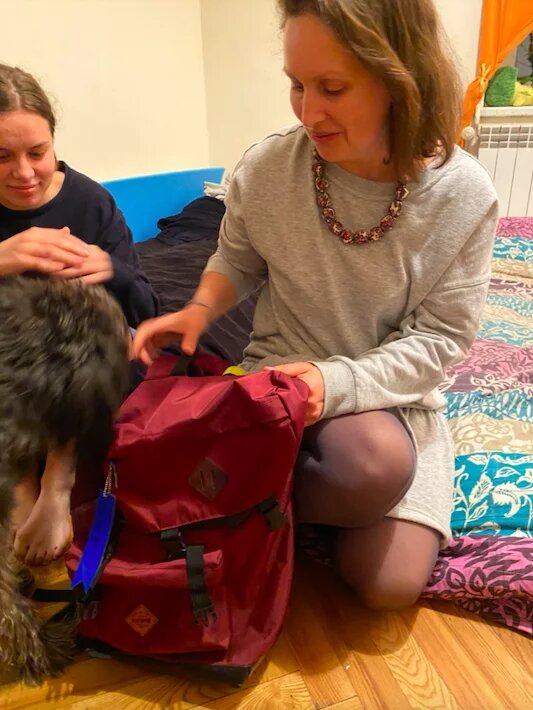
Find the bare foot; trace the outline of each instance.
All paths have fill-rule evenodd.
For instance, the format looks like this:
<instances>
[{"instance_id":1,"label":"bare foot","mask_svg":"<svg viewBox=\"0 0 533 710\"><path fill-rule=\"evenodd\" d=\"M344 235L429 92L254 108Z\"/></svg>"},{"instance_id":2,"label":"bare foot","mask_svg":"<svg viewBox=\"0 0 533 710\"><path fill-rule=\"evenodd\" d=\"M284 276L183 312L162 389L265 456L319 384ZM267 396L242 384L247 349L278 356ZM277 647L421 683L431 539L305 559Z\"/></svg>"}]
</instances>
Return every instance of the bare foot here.
<instances>
[{"instance_id":1,"label":"bare foot","mask_svg":"<svg viewBox=\"0 0 533 710\"><path fill-rule=\"evenodd\" d=\"M15 506L12 513L11 520L11 525L14 535L23 526L30 516L33 508L39 496L40 487L36 470L31 472L25 476L15 489Z\"/></svg>"},{"instance_id":2,"label":"bare foot","mask_svg":"<svg viewBox=\"0 0 533 710\"><path fill-rule=\"evenodd\" d=\"M38 565L45 564L59 557L66 551L71 538L70 503L70 491L46 491L42 490L26 523L18 529L15 538L14 547L16 555L27 565Z\"/></svg>"},{"instance_id":3,"label":"bare foot","mask_svg":"<svg viewBox=\"0 0 533 710\"><path fill-rule=\"evenodd\" d=\"M72 454L72 447L67 447L61 451L49 451L45 470L41 480L41 490L28 519L17 531L14 543L14 550L18 557L28 565L40 565L45 564L63 555L71 541L72 535L70 512L70 496L74 481L74 458Z\"/></svg>"}]
</instances>

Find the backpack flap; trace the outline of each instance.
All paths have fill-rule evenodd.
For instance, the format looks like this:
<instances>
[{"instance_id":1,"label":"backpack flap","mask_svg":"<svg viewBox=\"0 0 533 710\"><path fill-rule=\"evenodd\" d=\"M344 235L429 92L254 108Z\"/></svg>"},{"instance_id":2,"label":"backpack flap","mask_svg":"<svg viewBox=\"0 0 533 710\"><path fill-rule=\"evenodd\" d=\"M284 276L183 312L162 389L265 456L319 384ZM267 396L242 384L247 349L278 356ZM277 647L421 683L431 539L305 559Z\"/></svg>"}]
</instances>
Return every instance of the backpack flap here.
<instances>
[{"instance_id":1,"label":"backpack flap","mask_svg":"<svg viewBox=\"0 0 533 710\"><path fill-rule=\"evenodd\" d=\"M274 495L283 511L291 492L286 486L301 439L307 391L304 383L272 370L242 377L211 377L203 378L173 377L143 382L123 406L111 455L117 473L118 487L115 491L120 509L127 521L138 529L155 532L203 520L231 516L252 508Z\"/></svg>"}]
</instances>

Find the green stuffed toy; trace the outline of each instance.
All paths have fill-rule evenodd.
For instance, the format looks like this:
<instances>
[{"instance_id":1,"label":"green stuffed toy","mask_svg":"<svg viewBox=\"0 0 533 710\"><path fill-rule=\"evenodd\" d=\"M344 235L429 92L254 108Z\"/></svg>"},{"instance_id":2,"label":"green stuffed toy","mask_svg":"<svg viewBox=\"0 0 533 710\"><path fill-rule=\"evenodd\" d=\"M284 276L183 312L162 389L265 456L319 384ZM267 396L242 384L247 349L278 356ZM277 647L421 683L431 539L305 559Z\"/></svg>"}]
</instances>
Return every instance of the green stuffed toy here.
<instances>
[{"instance_id":1,"label":"green stuffed toy","mask_svg":"<svg viewBox=\"0 0 533 710\"><path fill-rule=\"evenodd\" d=\"M517 81L517 68L514 66L503 66L497 70L489 82L485 96L485 105L494 107L509 106L524 106L533 105L533 87L527 85Z\"/></svg>"},{"instance_id":2,"label":"green stuffed toy","mask_svg":"<svg viewBox=\"0 0 533 710\"><path fill-rule=\"evenodd\" d=\"M498 69L489 81L485 96L485 105L495 107L512 105L512 102L515 91L515 86L517 78L517 68L513 66L503 66Z\"/></svg>"}]
</instances>

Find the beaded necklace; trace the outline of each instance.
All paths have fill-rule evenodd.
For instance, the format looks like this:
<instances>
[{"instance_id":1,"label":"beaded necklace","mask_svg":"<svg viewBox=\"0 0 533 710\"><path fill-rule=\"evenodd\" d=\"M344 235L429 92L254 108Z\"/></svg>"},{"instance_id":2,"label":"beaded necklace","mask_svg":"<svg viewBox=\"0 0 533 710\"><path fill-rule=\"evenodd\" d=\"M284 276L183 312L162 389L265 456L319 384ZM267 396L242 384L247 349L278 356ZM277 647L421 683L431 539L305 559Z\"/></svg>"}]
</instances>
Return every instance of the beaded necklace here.
<instances>
[{"instance_id":1,"label":"beaded necklace","mask_svg":"<svg viewBox=\"0 0 533 710\"><path fill-rule=\"evenodd\" d=\"M379 225L373 228L354 232L348 229L338 220L327 189L329 185L326 175L325 163L316 150L313 150L313 160L312 169L317 203L320 209L320 213L330 232L339 237L347 244L362 244L372 241L377 241L383 237L386 231L393 229L394 223L401 213L403 201L409 193L405 183L398 182L393 199L386 214L381 220Z\"/></svg>"}]
</instances>

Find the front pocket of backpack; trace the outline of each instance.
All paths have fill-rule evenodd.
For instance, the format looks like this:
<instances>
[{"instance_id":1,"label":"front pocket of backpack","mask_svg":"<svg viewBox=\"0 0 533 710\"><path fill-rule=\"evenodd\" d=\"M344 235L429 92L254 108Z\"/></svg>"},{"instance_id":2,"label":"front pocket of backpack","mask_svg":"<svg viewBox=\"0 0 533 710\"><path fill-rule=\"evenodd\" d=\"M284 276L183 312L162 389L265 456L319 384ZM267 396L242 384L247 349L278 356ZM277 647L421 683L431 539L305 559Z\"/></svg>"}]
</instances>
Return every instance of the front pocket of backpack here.
<instances>
[{"instance_id":1,"label":"front pocket of backpack","mask_svg":"<svg viewBox=\"0 0 533 710\"><path fill-rule=\"evenodd\" d=\"M87 618L80 623L79 631L83 636L98 639L126 653L142 655L159 654L189 654L197 652L208 653L222 652L228 648L230 637L230 627L226 594L223 582L223 555L219 549L203 555L203 571L207 596L213 609L195 618L193 612L193 602L185 559L180 559L152 564L112 559L105 568L96 588L96 604L88 608Z\"/></svg>"}]
</instances>

